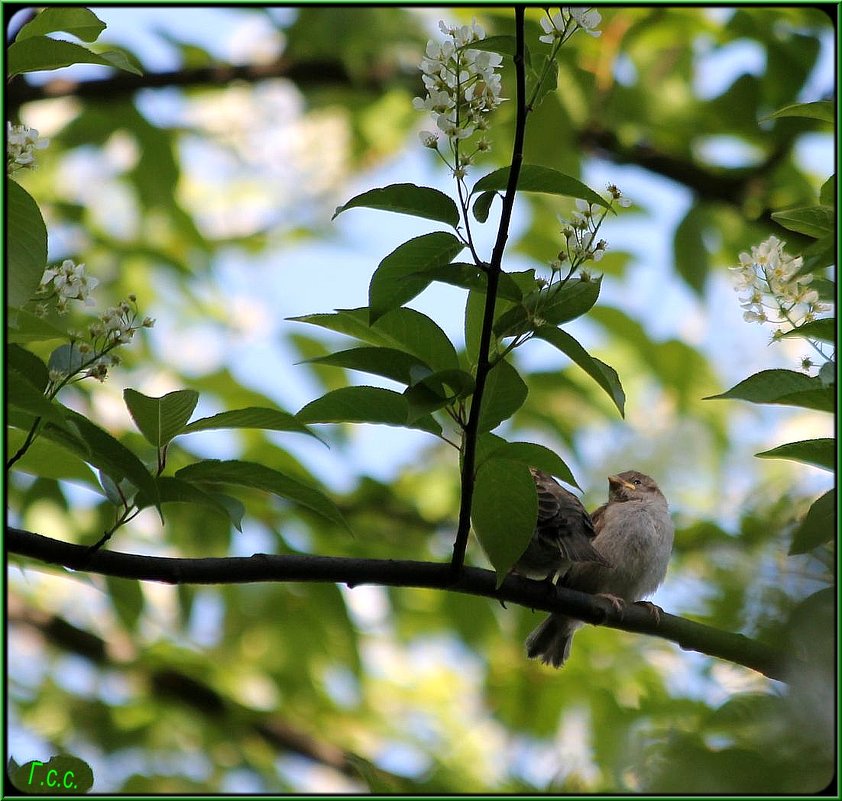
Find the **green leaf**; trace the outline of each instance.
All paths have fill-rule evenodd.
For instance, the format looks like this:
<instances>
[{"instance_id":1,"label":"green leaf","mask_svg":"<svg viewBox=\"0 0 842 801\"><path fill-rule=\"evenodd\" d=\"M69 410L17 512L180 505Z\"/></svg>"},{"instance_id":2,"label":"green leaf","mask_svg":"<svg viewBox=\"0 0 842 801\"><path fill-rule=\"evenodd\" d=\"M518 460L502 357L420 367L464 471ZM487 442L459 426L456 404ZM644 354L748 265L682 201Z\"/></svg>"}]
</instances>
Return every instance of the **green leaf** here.
<instances>
[{"instance_id":1,"label":"green leaf","mask_svg":"<svg viewBox=\"0 0 842 801\"><path fill-rule=\"evenodd\" d=\"M548 473L576 487L580 488L568 466L556 453L543 445L521 441L511 442L501 441L498 447L493 450L493 458L515 461Z\"/></svg>"},{"instance_id":2,"label":"green leaf","mask_svg":"<svg viewBox=\"0 0 842 801\"><path fill-rule=\"evenodd\" d=\"M470 290L476 289L485 292L487 284L487 276L485 272L473 264L461 262L453 262L446 265L426 271L424 275L430 280L438 281ZM498 278L498 284L497 295L502 298L518 300L522 299L522 292L508 273L501 273Z\"/></svg>"},{"instance_id":3,"label":"green leaf","mask_svg":"<svg viewBox=\"0 0 842 801\"><path fill-rule=\"evenodd\" d=\"M183 468L176 472L175 477L183 481L211 484L235 485L262 490L291 501L346 529L348 526L336 505L320 491L280 472L260 464L250 462L233 460L203 460Z\"/></svg>"},{"instance_id":4,"label":"green leaf","mask_svg":"<svg viewBox=\"0 0 842 801\"><path fill-rule=\"evenodd\" d=\"M52 323L24 309L14 308L7 308L7 335L8 341L21 343L25 342L48 341L56 339L65 339L69 336L67 331L56 326Z\"/></svg>"},{"instance_id":5,"label":"green leaf","mask_svg":"<svg viewBox=\"0 0 842 801\"><path fill-rule=\"evenodd\" d=\"M706 207L697 203L692 205L675 230L673 241L673 255L676 271L689 287L700 297L703 293L710 266L710 260L704 238L708 223L708 213Z\"/></svg>"},{"instance_id":6,"label":"green leaf","mask_svg":"<svg viewBox=\"0 0 842 801\"><path fill-rule=\"evenodd\" d=\"M237 499L214 492L210 492L205 488L180 478L161 476L156 479L161 503L180 503L195 504L212 510L229 519L238 531L242 532L241 526L244 508L241 502ZM139 508L144 508L152 504L152 500L140 492L134 500ZM228 499L223 503L222 498Z\"/></svg>"},{"instance_id":7,"label":"green leaf","mask_svg":"<svg viewBox=\"0 0 842 801\"><path fill-rule=\"evenodd\" d=\"M333 219L346 210L357 207L363 207L390 211L442 222L456 228L459 223L459 210L451 198L439 190L408 183L401 183L371 190L356 196L343 205L337 207L332 218Z\"/></svg>"},{"instance_id":8,"label":"green leaf","mask_svg":"<svg viewBox=\"0 0 842 801\"><path fill-rule=\"evenodd\" d=\"M64 418L59 404L49 399L29 380L22 374L12 367L7 367L6 373L7 381L7 401L10 406L17 408L60 426L64 426Z\"/></svg>"},{"instance_id":9,"label":"green leaf","mask_svg":"<svg viewBox=\"0 0 842 801\"><path fill-rule=\"evenodd\" d=\"M105 580L109 596L117 616L128 631L134 633L137 629L137 624L143 612L144 606L144 599L140 581L120 578L114 576L106 575Z\"/></svg>"},{"instance_id":10,"label":"green leaf","mask_svg":"<svg viewBox=\"0 0 842 801\"><path fill-rule=\"evenodd\" d=\"M434 232L411 239L402 244L382 260L372 277L369 288L370 320L372 324L387 312L404 304L422 292L434 278L424 273L449 264L464 248L464 244L455 236L446 232Z\"/></svg>"},{"instance_id":11,"label":"green leaf","mask_svg":"<svg viewBox=\"0 0 842 801\"><path fill-rule=\"evenodd\" d=\"M473 205L472 212L476 220L481 223L485 223L489 216L491 204L498 193L495 191L487 191L479 194Z\"/></svg>"},{"instance_id":12,"label":"green leaf","mask_svg":"<svg viewBox=\"0 0 842 801\"><path fill-rule=\"evenodd\" d=\"M44 36L34 36L22 41L16 41L7 49L7 77L11 78L20 73L47 70L53 70L79 63L90 63L120 69L138 75L142 75L142 70L135 60L126 53L118 51L108 51L97 53L73 43Z\"/></svg>"},{"instance_id":13,"label":"green leaf","mask_svg":"<svg viewBox=\"0 0 842 801\"><path fill-rule=\"evenodd\" d=\"M835 439L821 438L784 444L770 450L755 454L759 458L777 458L791 460L808 464L831 471L835 468Z\"/></svg>"},{"instance_id":14,"label":"green leaf","mask_svg":"<svg viewBox=\"0 0 842 801\"><path fill-rule=\"evenodd\" d=\"M813 503L793 536L792 544L789 550L790 555L806 553L827 542L833 541L836 535L835 502L835 492L831 490L824 494Z\"/></svg>"},{"instance_id":15,"label":"green leaf","mask_svg":"<svg viewBox=\"0 0 842 801\"><path fill-rule=\"evenodd\" d=\"M36 355L30 351L16 344L8 344L6 350L6 361L7 369L15 369L27 381L42 393L47 386L49 379L47 365Z\"/></svg>"},{"instance_id":16,"label":"green leaf","mask_svg":"<svg viewBox=\"0 0 842 801\"><path fill-rule=\"evenodd\" d=\"M441 433L441 428L431 417L423 418L410 423L408 402L402 394L387 389L365 386L352 386L334 390L309 403L299 411L296 417L304 423L336 423L349 422L381 424L421 429L433 433Z\"/></svg>"},{"instance_id":17,"label":"green leaf","mask_svg":"<svg viewBox=\"0 0 842 801\"><path fill-rule=\"evenodd\" d=\"M590 310L596 302L600 292L602 277L594 279L572 279L563 284L554 286L548 290L537 290L525 298L522 305L516 306L500 316L494 324L494 331L499 337L515 336L523 333L531 328L530 318L542 321L541 324L560 325L578 317Z\"/></svg>"},{"instance_id":18,"label":"green leaf","mask_svg":"<svg viewBox=\"0 0 842 801\"><path fill-rule=\"evenodd\" d=\"M152 475L136 455L110 434L82 415L65 408L64 413L66 428L62 429L50 423L42 428L42 435L74 452L90 464L106 473L117 483L126 478L137 488L148 493L156 507L160 510L157 498L157 488Z\"/></svg>"},{"instance_id":19,"label":"green leaf","mask_svg":"<svg viewBox=\"0 0 842 801\"><path fill-rule=\"evenodd\" d=\"M7 263L6 302L7 306L20 307L29 301L38 288L46 266L47 258L47 233L43 218L35 200L12 179L7 178L6 212L7 226Z\"/></svg>"},{"instance_id":20,"label":"green leaf","mask_svg":"<svg viewBox=\"0 0 842 801\"><path fill-rule=\"evenodd\" d=\"M509 35L499 35L497 36L489 36L484 39L468 43L462 49L478 50L492 52L513 57L517 51L516 37Z\"/></svg>"},{"instance_id":21,"label":"green leaf","mask_svg":"<svg viewBox=\"0 0 842 801\"><path fill-rule=\"evenodd\" d=\"M598 383L605 391L613 401L622 416L624 415L625 394L616 371L606 364L588 354L578 341L561 329L550 326L541 326L534 331L536 336L548 342L564 353Z\"/></svg>"},{"instance_id":22,"label":"green leaf","mask_svg":"<svg viewBox=\"0 0 842 801\"><path fill-rule=\"evenodd\" d=\"M819 340L827 342L834 342L836 337L836 322L834 318L821 318L804 323L795 328L788 331L781 335L781 338L806 338Z\"/></svg>"},{"instance_id":23,"label":"green leaf","mask_svg":"<svg viewBox=\"0 0 842 801\"><path fill-rule=\"evenodd\" d=\"M828 206L834 206L836 202L836 179L835 175L831 175L821 187L819 197L821 205Z\"/></svg>"},{"instance_id":24,"label":"green leaf","mask_svg":"<svg viewBox=\"0 0 842 801\"><path fill-rule=\"evenodd\" d=\"M497 587L501 584L512 567L525 550L533 534L538 514L537 492L527 465L517 461L492 457L485 461L477 470L471 515L472 525L482 547L497 573Z\"/></svg>"},{"instance_id":25,"label":"green leaf","mask_svg":"<svg viewBox=\"0 0 842 801\"><path fill-rule=\"evenodd\" d=\"M784 227L788 229L817 239L825 235L830 234L835 230L835 209L831 206L822 205L788 210L772 213L772 218Z\"/></svg>"},{"instance_id":26,"label":"green leaf","mask_svg":"<svg viewBox=\"0 0 842 801\"><path fill-rule=\"evenodd\" d=\"M514 367L505 360L501 360L489 371L484 390L478 428L479 432L490 431L502 422L512 416L524 403L528 394L528 388Z\"/></svg>"},{"instance_id":27,"label":"green leaf","mask_svg":"<svg viewBox=\"0 0 842 801\"><path fill-rule=\"evenodd\" d=\"M315 325L352 336L373 345L390 347L410 353L435 370L458 368L459 364L455 348L438 325L427 316L412 309L402 307L392 310L369 326L369 311L367 307L354 309L340 310L332 314L313 314L289 319Z\"/></svg>"},{"instance_id":28,"label":"green leaf","mask_svg":"<svg viewBox=\"0 0 842 801\"><path fill-rule=\"evenodd\" d=\"M582 199L594 204L608 208L609 202L577 179L548 167L524 164L521 168L517 187L518 191L538 192ZM505 167L494 171L480 179L473 187L471 195L481 192L492 191L503 191L507 188L509 168Z\"/></svg>"},{"instance_id":29,"label":"green leaf","mask_svg":"<svg viewBox=\"0 0 842 801\"><path fill-rule=\"evenodd\" d=\"M412 371L425 368L431 373L430 367L413 355L393 348L379 347L359 347L306 360L306 363L323 364L382 376L406 385L411 384L413 380Z\"/></svg>"},{"instance_id":30,"label":"green leaf","mask_svg":"<svg viewBox=\"0 0 842 801\"><path fill-rule=\"evenodd\" d=\"M54 7L44 9L31 21L21 28L16 37L16 41L20 42L31 37L60 31L69 33L86 42L94 42L107 26L87 8L77 7Z\"/></svg>"},{"instance_id":31,"label":"green leaf","mask_svg":"<svg viewBox=\"0 0 842 801\"><path fill-rule=\"evenodd\" d=\"M101 484L87 463L74 452L51 440L46 436L38 436L21 459L14 464L14 470L49 479L70 481L85 485L99 493ZM23 444L26 434L24 430L7 429L7 459L14 455ZM10 416L7 411L7 425Z\"/></svg>"},{"instance_id":32,"label":"green leaf","mask_svg":"<svg viewBox=\"0 0 842 801\"><path fill-rule=\"evenodd\" d=\"M814 102L800 103L787 106L771 114L767 119L786 117L798 117L815 119L830 123L835 123L836 117L834 109L834 105L832 101L812 101Z\"/></svg>"},{"instance_id":33,"label":"green leaf","mask_svg":"<svg viewBox=\"0 0 842 801\"><path fill-rule=\"evenodd\" d=\"M474 378L468 373L461 370L447 370L426 375L403 392L408 404L408 421L413 423L420 418L451 403L456 399L466 397L474 391Z\"/></svg>"},{"instance_id":34,"label":"green leaf","mask_svg":"<svg viewBox=\"0 0 842 801\"><path fill-rule=\"evenodd\" d=\"M794 406L832 412L835 408L835 392L830 388L825 388L820 379L790 370L776 369L763 371L753 375L721 394L707 397L704 399L738 399L756 403L764 403Z\"/></svg>"},{"instance_id":35,"label":"green leaf","mask_svg":"<svg viewBox=\"0 0 842 801\"><path fill-rule=\"evenodd\" d=\"M185 434L204 430L241 428L296 432L306 434L322 441L320 437L306 427L293 415L277 409L262 407L248 407L215 414L209 417L198 419L183 427L180 433Z\"/></svg>"},{"instance_id":36,"label":"green leaf","mask_svg":"<svg viewBox=\"0 0 842 801\"><path fill-rule=\"evenodd\" d=\"M128 387L123 393L124 401L136 425L148 442L157 448L162 448L183 431L198 402L199 394L192 390L177 390L158 398L146 396Z\"/></svg>"}]
</instances>

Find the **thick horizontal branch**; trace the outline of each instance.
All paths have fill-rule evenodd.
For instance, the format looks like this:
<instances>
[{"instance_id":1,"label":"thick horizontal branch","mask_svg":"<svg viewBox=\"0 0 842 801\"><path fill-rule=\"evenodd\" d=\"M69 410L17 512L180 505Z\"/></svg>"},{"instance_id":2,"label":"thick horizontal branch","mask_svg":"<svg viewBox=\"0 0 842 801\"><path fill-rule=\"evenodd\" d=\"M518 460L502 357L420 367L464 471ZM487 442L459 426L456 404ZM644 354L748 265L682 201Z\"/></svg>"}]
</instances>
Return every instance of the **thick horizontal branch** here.
<instances>
[{"instance_id":1,"label":"thick horizontal branch","mask_svg":"<svg viewBox=\"0 0 842 801\"><path fill-rule=\"evenodd\" d=\"M509 575L498 589L493 571L467 567L455 578L448 564L398 560L344 558L340 557L256 554L249 557L208 558L179 558L146 556L109 551L90 552L89 548L64 542L19 529L9 527L6 534L7 552L76 570L140 580L179 584L224 584L258 582L326 582L344 584L350 587L367 584L429 588L482 596L535 609L562 613L592 624L660 637L676 643L681 647L742 665L777 680L786 681L791 672L803 668L789 654L758 641L665 613L656 621L648 610L632 604L619 614L606 599L561 587L549 592L546 583Z\"/></svg>"}]
</instances>

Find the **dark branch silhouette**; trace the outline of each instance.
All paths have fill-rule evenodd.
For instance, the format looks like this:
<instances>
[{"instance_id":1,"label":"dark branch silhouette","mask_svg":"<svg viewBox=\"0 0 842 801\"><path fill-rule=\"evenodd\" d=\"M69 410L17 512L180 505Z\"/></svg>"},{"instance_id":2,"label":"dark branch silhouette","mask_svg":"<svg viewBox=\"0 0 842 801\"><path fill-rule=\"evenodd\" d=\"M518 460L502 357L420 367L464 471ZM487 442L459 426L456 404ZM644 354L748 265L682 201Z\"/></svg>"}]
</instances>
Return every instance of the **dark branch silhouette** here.
<instances>
[{"instance_id":1,"label":"dark branch silhouette","mask_svg":"<svg viewBox=\"0 0 842 801\"><path fill-rule=\"evenodd\" d=\"M7 528L6 539L8 552L76 570L126 578L175 584L221 584L286 581L342 583L351 588L363 584L428 588L486 597L538 610L563 613L588 623L660 637L674 642L685 650L691 650L739 664L783 682L806 667L786 652L739 634L727 632L666 613L657 622L648 609L632 604L621 613L606 599L561 587L552 592L546 583L508 575L498 589L493 571L465 566L456 578L449 564L398 560L343 558L339 557L255 554L250 557L207 558L175 558L138 555L109 551L91 552L89 548L64 542L16 528Z\"/></svg>"}]
</instances>

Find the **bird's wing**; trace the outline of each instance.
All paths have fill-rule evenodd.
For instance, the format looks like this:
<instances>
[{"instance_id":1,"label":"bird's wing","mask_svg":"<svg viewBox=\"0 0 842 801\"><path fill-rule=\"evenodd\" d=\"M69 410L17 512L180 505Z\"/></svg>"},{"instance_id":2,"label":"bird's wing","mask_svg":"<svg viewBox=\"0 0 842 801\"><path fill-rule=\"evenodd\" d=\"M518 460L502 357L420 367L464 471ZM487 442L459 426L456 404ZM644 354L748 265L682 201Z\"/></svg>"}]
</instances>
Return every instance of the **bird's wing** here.
<instances>
[{"instance_id":1,"label":"bird's wing","mask_svg":"<svg viewBox=\"0 0 842 801\"><path fill-rule=\"evenodd\" d=\"M538 497L538 516L536 526L536 536L542 548L552 552L560 553L565 559L576 562L595 562L605 565L609 564L593 546L591 542L595 535L593 522L578 498L562 487L548 474L533 469L532 474L536 485Z\"/></svg>"}]
</instances>

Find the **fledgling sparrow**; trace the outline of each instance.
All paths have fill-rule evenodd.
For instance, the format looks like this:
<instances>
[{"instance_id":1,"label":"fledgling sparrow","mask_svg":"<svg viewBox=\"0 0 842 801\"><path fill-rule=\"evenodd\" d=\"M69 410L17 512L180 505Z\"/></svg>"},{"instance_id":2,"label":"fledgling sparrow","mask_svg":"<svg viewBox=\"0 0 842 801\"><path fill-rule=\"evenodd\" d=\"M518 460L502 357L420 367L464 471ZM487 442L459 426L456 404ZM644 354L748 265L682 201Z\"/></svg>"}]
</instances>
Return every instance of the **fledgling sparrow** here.
<instances>
[{"instance_id":1,"label":"fledgling sparrow","mask_svg":"<svg viewBox=\"0 0 842 801\"><path fill-rule=\"evenodd\" d=\"M666 499L652 478L637 471L628 471L609 477L609 502L598 508L592 516L595 532L593 547L609 564L589 563L574 563L561 584L579 591L607 596L617 607L626 602L634 602L654 592L664 579L673 543L674 527L670 517ZM540 658L543 663L560 668L569 656L573 634L584 624L580 621L560 614L551 614L525 640L528 658Z\"/></svg>"},{"instance_id":2,"label":"fledgling sparrow","mask_svg":"<svg viewBox=\"0 0 842 801\"><path fill-rule=\"evenodd\" d=\"M534 579L548 579L552 581L567 572L574 563L591 562L606 566L608 562L593 546L595 531L591 517L577 497L565 489L548 474L530 467L538 495L538 515L535 529L531 540L523 554L512 568L513 572Z\"/></svg>"}]
</instances>

